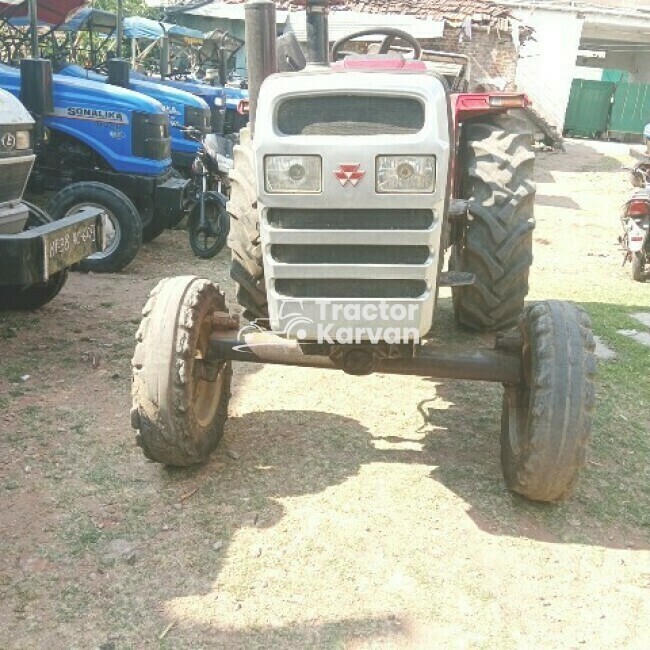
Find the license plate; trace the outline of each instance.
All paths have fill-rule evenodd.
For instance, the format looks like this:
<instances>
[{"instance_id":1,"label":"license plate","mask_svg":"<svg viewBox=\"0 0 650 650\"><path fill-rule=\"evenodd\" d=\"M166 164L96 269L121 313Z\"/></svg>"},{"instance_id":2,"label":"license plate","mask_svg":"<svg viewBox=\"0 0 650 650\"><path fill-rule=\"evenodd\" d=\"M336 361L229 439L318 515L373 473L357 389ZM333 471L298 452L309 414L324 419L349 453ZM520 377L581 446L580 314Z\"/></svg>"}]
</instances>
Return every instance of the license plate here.
<instances>
[{"instance_id":1,"label":"license plate","mask_svg":"<svg viewBox=\"0 0 650 650\"><path fill-rule=\"evenodd\" d=\"M60 220L46 226L41 235L44 259L43 274L46 279L56 272L60 271L105 248L102 215L96 208L86 208L74 215Z\"/></svg>"}]
</instances>

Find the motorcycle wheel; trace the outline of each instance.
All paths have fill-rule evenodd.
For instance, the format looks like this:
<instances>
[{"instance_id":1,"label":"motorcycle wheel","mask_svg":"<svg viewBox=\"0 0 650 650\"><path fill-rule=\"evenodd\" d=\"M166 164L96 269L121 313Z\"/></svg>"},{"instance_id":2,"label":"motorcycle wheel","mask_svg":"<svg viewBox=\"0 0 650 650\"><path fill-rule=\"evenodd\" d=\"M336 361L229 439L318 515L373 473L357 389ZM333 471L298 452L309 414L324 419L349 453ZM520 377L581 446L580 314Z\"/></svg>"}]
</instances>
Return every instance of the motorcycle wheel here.
<instances>
[{"instance_id":1,"label":"motorcycle wheel","mask_svg":"<svg viewBox=\"0 0 650 650\"><path fill-rule=\"evenodd\" d=\"M641 252L636 252L632 259L632 276L635 281L640 282L645 282L645 255Z\"/></svg>"},{"instance_id":2,"label":"motorcycle wheel","mask_svg":"<svg viewBox=\"0 0 650 650\"><path fill-rule=\"evenodd\" d=\"M190 244L193 253L198 257L204 259L212 258L220 252L226 243L229 230L229 216L224 206L217 200L206 197L205 210L206 224L201 228L200 221L200 203L198 202L193 206L188 217L188 225Z\"/></svg>"}]
</instances>

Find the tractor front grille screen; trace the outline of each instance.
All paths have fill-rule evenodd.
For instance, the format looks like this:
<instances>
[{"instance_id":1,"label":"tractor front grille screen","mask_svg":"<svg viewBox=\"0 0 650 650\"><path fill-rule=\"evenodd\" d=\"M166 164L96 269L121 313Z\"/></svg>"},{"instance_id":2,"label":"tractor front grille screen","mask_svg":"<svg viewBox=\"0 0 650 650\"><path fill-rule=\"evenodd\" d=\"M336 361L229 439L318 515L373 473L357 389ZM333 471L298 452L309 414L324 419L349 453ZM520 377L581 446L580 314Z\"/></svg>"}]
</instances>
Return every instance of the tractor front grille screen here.
<instances>
[{"instance_id":1,"label":"tractor front grille screen","mask_svg":"<svg viewBox=\"0 0 650 650\"><path fill-rule=\"evenodd\" d=\"M418 299L427 292L426 275L436 252L428 244L429 233L435 222L434 211L425 209L316 209L272 208L266 212L265 220L276 233L291 230L295 241L290 243L277 241L270 244L268 262L273 267L282 266L282 276L275 279L274 288L280 296L299 298ZM359 269L367 270L372 264L385 268L394 266L393 277L384 279L359 277ZM411 234L418 230L422 238L416 243L399 243L400 231ZM347 231L364 232L363 243L351 243ZM339 241L322 244L320 234L326 239ZM303 275L305 266L310 267L309 278ZM340 269L333 277L329 271L333 268ZM421 278L413 277L420 270ZM303 231L305 240L299 236Z\"/></svg>"},{"instance_id":2,"label":"tractor front grille screen","mask_svg":"<svg viewBox=\"0 0 650 650\"><path fill-rule=\"evenodd\" d=\"M377 135L414 134L422 130L425 120L424 105L415 98L394 96L354 95L307 96L288 98L279 105L277 113L277 123L279 131L285 135L352 136Z\"/></svg>"},{"instance_id":3,"label":"tractor front grille screen","mask_svg":"<svg viewBox=\"0 0 650 650\"><path fill-rule=\"evenodd\" d=\"M0 172L2 175L2 180L0 183L0 204L11 201L16 201L21 199L27 181L32 167L32 159L15 162L9 162L0 166Z\"/></svg>"}]
</instances>

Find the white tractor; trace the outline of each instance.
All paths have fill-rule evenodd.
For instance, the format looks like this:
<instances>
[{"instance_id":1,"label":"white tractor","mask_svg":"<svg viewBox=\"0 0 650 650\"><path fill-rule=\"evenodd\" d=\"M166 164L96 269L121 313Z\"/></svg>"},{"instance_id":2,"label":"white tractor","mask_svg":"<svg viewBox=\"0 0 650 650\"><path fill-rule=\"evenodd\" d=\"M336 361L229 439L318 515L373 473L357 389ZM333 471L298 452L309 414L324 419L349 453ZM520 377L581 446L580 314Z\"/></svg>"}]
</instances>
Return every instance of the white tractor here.
<instances>
[{"instance_id":1,"label":"white tractor","mask_svg":"<svg viewBox=\"0 0 650 650\"><path fill-rule=\"evenodd\" d=\"M357 376L375 372L498 382L504 386L501 434L502 469L509 488L533 500L551 501L567 498L584 463L593 407L594 345L588 315L570 304L553 301L524 306L531 262L534 198L532 136L520 114L529 101L520 94L451 92L443 77L422 59L421 45L409 35L392 29L357 33L328 48L327 0L307 0L308 66L303 70L277 73L277 62L296 68L290 47L275 53L275 3L259 0L246 4L251 130L242 131L231 174L231 275L238 285L237 299L251 325L239 330L216 283L191 276L164 279L150 295L138 333L134 357L132 426L138 430L137 440L148 458L173 466L203 462L221 438L226 420L233 360L338 369ZM460 326L483 330L517 329L497 335L494 349L451 352L425 343L434 318L439 286L452 286L456 316ZM376 55L363 56L345 51L354 36L384 39ZM444 272L445 250L450 249L449 268Z\"/></svg>"}]
</instances>

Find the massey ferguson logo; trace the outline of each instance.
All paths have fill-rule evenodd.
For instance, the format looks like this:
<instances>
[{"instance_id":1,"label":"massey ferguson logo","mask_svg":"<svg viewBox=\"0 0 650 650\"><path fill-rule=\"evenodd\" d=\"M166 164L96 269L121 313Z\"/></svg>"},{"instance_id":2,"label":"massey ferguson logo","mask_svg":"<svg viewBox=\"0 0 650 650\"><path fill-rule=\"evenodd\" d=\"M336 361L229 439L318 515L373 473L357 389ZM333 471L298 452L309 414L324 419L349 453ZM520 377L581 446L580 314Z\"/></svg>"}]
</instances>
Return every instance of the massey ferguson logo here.
<instances>
[{"instance_id":1,"label":"massey ferguson logo","mask_svg":"<svg viewBox=\"0 0 650 650\"><path fill-rule=\"evenodd\" d=\"M342 186L346 186L349 181L354 187L360 182L365 175L365 172L360 170L360 164L354 163L341 163L338 168L334 173L335 177L338 179Z\"/></svg>"}]
</instances>

